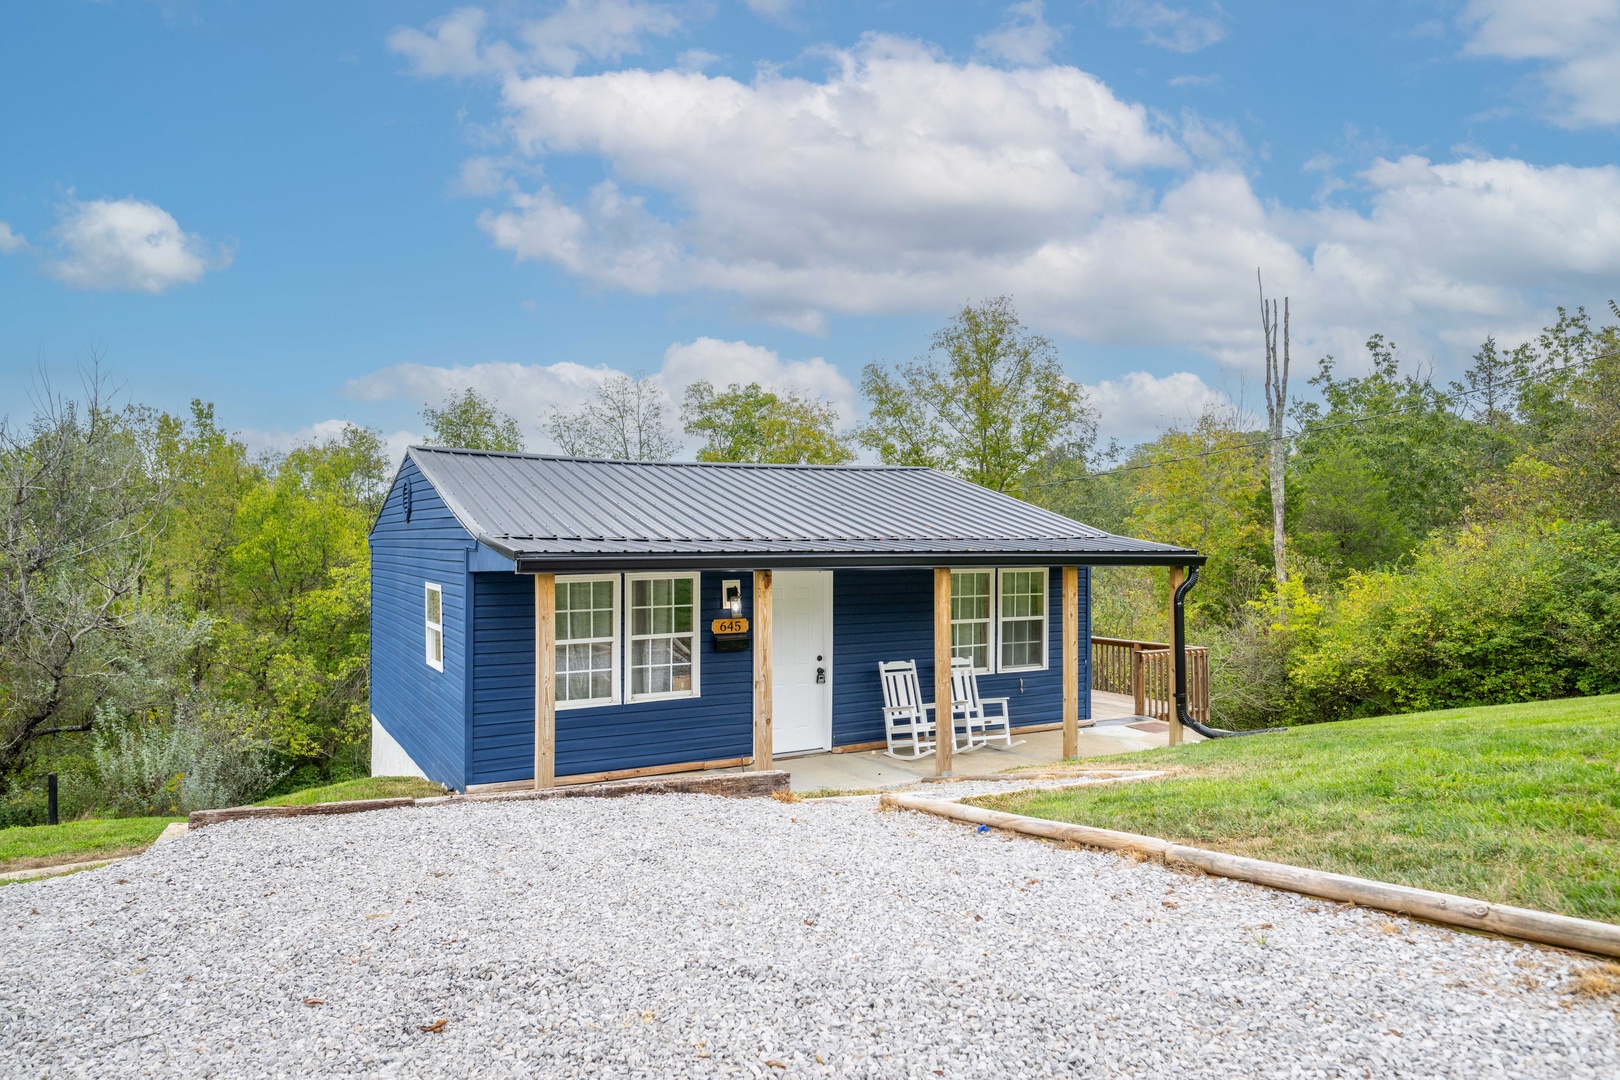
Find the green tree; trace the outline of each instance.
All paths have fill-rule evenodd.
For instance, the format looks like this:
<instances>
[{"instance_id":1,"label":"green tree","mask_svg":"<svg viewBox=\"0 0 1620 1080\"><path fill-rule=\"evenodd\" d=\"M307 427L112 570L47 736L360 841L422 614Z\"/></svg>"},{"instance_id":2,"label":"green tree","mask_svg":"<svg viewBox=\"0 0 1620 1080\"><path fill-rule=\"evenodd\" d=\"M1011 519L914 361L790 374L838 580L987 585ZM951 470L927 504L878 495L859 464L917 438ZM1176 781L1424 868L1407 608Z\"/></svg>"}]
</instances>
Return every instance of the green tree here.
<instances>
[{"instance_id":1,"label":"green tree","mask_svg":"<svg viewBox=\"0 0 1620 1080\"><path fill-rule=\"evenodd\" d=\"M698 381L687 388L682 413L685 433L705 439L697 454L698 461L806 464L841 464L855 459L847 440L837 432L838 410L830 401L792 390L777 392L765 390L759 383L732 384L720 393L707 381Z\"/></svg>"},{"instance_id":2,"label":"green tree","mask_svg":"<svg viewBox=\"0 0 1620 1080\"><path fill-rule=\"evenodd\" d=\"M377 502L386 484L389 464L377 432L351 426L338 438L295 448L243 499L238 512L238 540L227 558L229 620L219 628L218 678L230 698L264 710L260 734L285 755L328 764L345 749L363 745L368 734L369 572L367 538Z\"/></svg>"},{"instance_id":3,"label":"green tree","mask_svg":"<svg viewBox=\"0 0 1620 1080\"><path fill-rule=\"evenodd\" d=\"M524 442L516 420L468 386L461 394L452 393L439 409L424 405L421 414L430 426L429 442L434 445L481 450L519 452L524 450Z\"/></svg>"},{"instance_id":4,"label":"green tree","mask_svg":"<svg viewBox=\"0 0 1620 1080\"><path fill-rule=\"evenodd\" d=\"M1547 477L1563 502L1587 517L1620 523L1620 326L1593 327L1584 308L1571 314L1560 307L1558 320L1534 341L1523 344L1512 353L1516 377L1525 380L1519 388L1516 403L1525 452L1555 468Z\"/></svg>"},{"instance_id":5,"label":"green tree","mask_svg":"<svg viewBox=\"0 0 1620 1080\"><path fill-rule=\"evenodd\" d=\"M1195 614L1221 622L1230 621L1270 580L1271 552L1269 518L1267 457L1263 439L1231 409L1208 409L1190 429L1172 429L1153 442L1138 448L1127 461L1133 486L1133 512L1126 531L1142 538L1194 548L1209 557L1201 584L1189 602ZM1157 595L1167 597L1167 587Z\"/></svg>"},{"instance_id":6,"label":"green tree","mask_svg":"<svg viewBox=\"0 0 1620 1080\"><path fill-rule=\"evenodd\" d=\"M264 478L264 466L251 460L246 444L217 425L213 403L192 400L190 420L164 413L156 419L153 471L158 482L170 493L161 522L161 540L154 545L148 577L150 588L192 612L219 612L224 607L225 560L237 539L236 516L243 497Z\"/></svg>"},{"instance_id":7,"label":"green tree","mask_svg":"<svg viewBox=\"0 0 1620 1080\"><path fill-rule=\"evenodd\" d=\"M1304 557L1319 559L1334 573L1382 565L1417 546L1431 531L1457 523L1464 508L1475 441L1475 426L1452 410L1452 402L1427 373L1401 374L1395 345L1376 334L1367 342L1373 369L1368 375L1336 378L1332 356L1322 359L1318 375L1311 380L1324 401L1297 404L1294 416L1303 433L1296 441L1292 464L1299 493L1291 509L1293 541Z\"/></svg>"},{"instance_id":8,"label":"green tree","mask_svg":"<svg viewBox=\"0 0 1620 1080\"><path fill-rule=\"evenodd\" d=\"M862 389L870 407L868 421L857 430L856 439L886 462L939 468L999 492L1020 485L1051 452L1065 446L1084 454L1095 439L1096 424L1084 390L1065 375L1050 340L1025 330L1007 296L964 307L948 324L934 335L928 355L890 370L870 363L863 372Z\"/></svg>"}]
</instances>

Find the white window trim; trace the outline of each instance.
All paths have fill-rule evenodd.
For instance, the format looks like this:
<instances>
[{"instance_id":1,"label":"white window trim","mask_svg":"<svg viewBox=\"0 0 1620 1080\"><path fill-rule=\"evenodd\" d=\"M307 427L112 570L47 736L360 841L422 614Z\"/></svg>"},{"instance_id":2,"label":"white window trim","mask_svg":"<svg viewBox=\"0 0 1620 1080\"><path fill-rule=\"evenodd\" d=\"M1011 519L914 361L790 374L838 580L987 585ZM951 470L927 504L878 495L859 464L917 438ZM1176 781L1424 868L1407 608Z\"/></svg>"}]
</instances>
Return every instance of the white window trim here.
<instances>
[{"instance_id":1,"label":"white window trim","mask_svg":"<svg viewBox=\"0 0 1620 1080\"><path fill-rule=\"evenodd\" d=\"M701 697L700 667L703 640L702 613L702 575L696 572L643 572L624 575L623 595L624 631L623 635L624 681L624 700L626 704ZM643 580L676 579L690 579L693 589L693 613L690 690L638 695L631 690L633 683L631 672L634 641L645 638L667 637L672 635L633 635L628 623L633 616L630 598L633 582Z\"/></svg>"},{"instance_id":2,"label":"white window trim","mask_svg":"<svg viewBox=\"0 0 1620 1080\"><path fill-rule=\"evenodd\" d=\"M993 634L995 671L1002 673L1013 673L1048 670L1050 665L1051 617L1051 593L1050 567L1009 567L996 570L993 595L994 629ZM1038 664L1018 666L1003 666L1001 653L1002 631L1004 616L1001 610L1002 592L1001 575L1008 572L1018 573L1035 572L1041 575L1042 620L1041 660Z\"/></svg>"},{"instance_id":3,"label":"white window trim","mask_svg":"<svg viewBox=\"0 0 1620 1080\"><path fill-rule=\"evenodd\" d=\"M952 569L953 574L986 574L989 580L989 611L987 621L987 654L988 666L984 668L975 668L975 675L995 674L999 653L998 629L999 625L997 606L999 594L999 577L996 569L992 567L957 567ZM981 620L959 620L952 618L950 622L952 627L958 624L974 623Z\"/></svg>"},{"instance_id":4,"label":"white window trim","mask_svg":"<svg viewBox=\"0 0 1620 1080\"><path fill-rule=\"evenodd\" d=\"M586 575L558 576L555 580L556 587L569 583L607 581L613 584L612 638L611 643L611 695L606 698L596 698L577 701L556 700L555 707L559 711L621 704L621 676L622 610L621 601L624 591L621 574L607 574L603 575ZM554 635L554 649L559 649L566 641Z\"/></svg>"},{"instance_id":5,"label":"white window trim","mask_svg":"<svg viewBox=\"0 0 1620 1080\"><path fill-rule=\"evenodd\" d=\"M444 629L444 601L442 585L428 581L425 585L424 598L425 639L424 641L426 665L442 673L444 669L443 657L446 651ZM427 618L428 609L428 597L436 593L439 600L439 621L435 622ZM439 657L435 659L433 645L435 632L437 634L439 647Z\"/></svg>"}]
</instances>

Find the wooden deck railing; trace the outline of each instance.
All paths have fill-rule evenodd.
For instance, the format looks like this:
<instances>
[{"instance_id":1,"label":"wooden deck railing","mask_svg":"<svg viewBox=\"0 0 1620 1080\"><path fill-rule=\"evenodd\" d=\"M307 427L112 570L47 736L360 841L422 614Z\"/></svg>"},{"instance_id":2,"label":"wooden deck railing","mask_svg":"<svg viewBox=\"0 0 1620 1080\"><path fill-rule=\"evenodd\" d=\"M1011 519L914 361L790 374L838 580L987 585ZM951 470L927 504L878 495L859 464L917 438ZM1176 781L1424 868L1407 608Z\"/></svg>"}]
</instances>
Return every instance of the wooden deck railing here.
<instances>
[{"instance_id":1,"label":"wooden deck railing","mask_svg":"<svg viewBox=\"0 0 1620 1080\"><path fill-rule=\"evenodd\" d=\"M1136 714L1169 721L1173 708L1173 652L1167 643L1092 637L1091 688L1101 692L1131 695ZM1193 717L1203 723L1209 723L1209 668L1207 647L1188 645L1187 650L1188 709Z\"/></svg>"}]
</instances>

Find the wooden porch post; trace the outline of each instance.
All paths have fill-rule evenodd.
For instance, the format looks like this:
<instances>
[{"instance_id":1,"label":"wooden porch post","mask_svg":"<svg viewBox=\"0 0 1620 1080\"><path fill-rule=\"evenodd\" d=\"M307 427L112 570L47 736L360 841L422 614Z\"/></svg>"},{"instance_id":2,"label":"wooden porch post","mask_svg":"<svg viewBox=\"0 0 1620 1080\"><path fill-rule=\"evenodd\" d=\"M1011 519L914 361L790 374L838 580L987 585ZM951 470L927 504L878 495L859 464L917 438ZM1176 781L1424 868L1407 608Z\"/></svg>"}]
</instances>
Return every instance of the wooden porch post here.
<instances>
[{"instance_id":1,"label":"wooden porch post","mask_svg":"<svg viewBox=\"0 0 1620 1080\"><path fill-rule=\"evenodd\" d=\"M552 788L555 782L555 617L555 574L538 573L534 575L535 589L535 670L536 676L535 699L535 748L534 785L536 789Z\"/></svg>"},{"instance_id":2,"label":"wooden porch post","mask_svg":"<svg viewBox=\"0 0 1620 1080\"><path fill-rule=\"evenodd\" d=\"M772 572L768 570L754 571L753 603L753 769L769 771L772 767L773 716L772 647Z\"/></svg>"},{"instance_id":3,"label":"wooden porch post","mask_svg":"<svg viewBox=\"0 0 1620 1080\"><path fill-rule=\"evenodd\" d=\"M1145 662L1141 642L1132 642L1131 663L1131 674L1134 716L1143 716L1146 712L1146 681Z\"/></svg>"},{"instance_id":4,"label":"wooden porch post","mask_svg":"<svg viewBox=\"0 0 1620 1080\"><path fill-rule=\"evenodd\" d=\"M1082 646L1079 634L1079 603L1078 566L1063 566L1062 571L1062 685L1063 689L1062 718L1062 755L1065 760L1078 757L1078 715L1081 690L1079 676L1079 657Z\"/></svg>"},{"instance_id":5,"label":"wooden porch post","mask_svg":"<svg viewBox=\"0 0 1620 1080\"><path fill-rule=\"evenodd\" d=\"M1185 579L1184 567L1174 566L1169 569L1170 591L1170 600L1169 609L1170 621L1167 639L1171 644L1169 690L1170 688L1168 745L1179 745L1183 740L1183 728L1175 702L1175 695L1180 688L1175 684L1174 629L1174 595Z\"/></svg>"},{"instance_id":6,"label":"wooden porch post","mask_svg":"<svg viewBox=\"0 0 1620 1080\"><path fill-rule=\"evenodd\" d=\"M947 568L936 568L934 574L934 629L935 775L946 776L951 775L954 744L954 717L951 672L952 647L951 636L951 570Z\"/></svg>"}]
</instances>

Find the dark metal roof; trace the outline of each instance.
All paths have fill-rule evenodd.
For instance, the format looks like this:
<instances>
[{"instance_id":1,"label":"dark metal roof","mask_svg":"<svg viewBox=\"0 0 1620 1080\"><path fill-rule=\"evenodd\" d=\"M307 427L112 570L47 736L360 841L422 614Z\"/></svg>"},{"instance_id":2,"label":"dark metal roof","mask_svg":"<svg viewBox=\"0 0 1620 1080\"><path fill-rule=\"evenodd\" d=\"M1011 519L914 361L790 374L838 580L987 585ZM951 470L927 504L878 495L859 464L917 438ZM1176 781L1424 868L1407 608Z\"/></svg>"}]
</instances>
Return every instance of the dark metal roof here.
<instances>
[{"instance_id":1,"label":"dark metal roof","mask_svg":"<svg viewBox=\"0 0 1620 1080\"><path fill-rule=\"evenodd\" d=\"M413 446L407 453L462 523L479 541L517 561L520 572L679 565L698 567L772 567L854 565L969 565L981 561L1043 563L1197 564L1204 560L1196 551L1113 535L929 468L887 466L816 466L617 461Z\"/></svg>"}]
</instances>

